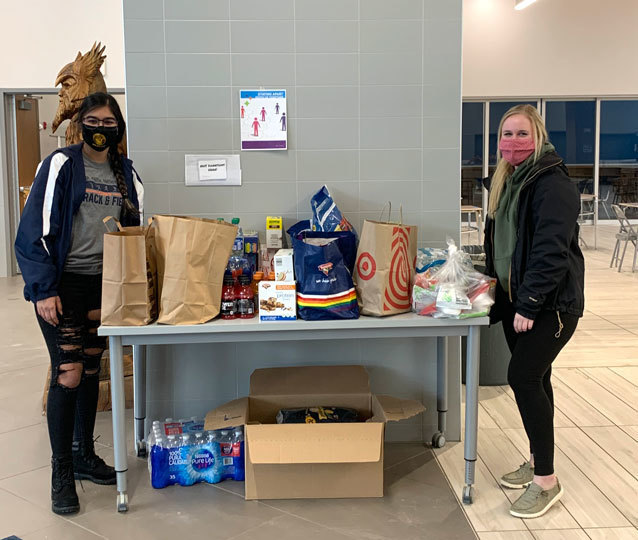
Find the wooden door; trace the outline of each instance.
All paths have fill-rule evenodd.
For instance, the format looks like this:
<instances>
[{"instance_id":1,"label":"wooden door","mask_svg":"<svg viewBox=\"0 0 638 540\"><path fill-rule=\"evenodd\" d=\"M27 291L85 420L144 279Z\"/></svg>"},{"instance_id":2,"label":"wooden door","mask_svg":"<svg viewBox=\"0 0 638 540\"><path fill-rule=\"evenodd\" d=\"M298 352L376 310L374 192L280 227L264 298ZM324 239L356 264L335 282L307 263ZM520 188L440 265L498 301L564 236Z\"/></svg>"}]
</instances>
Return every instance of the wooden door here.
<instances>
[{"instance_id":1,"label":"wooden door","mask_svg":"<svg viewBox=\"0 0 638 540\"><path fill-rule=\"evenodd\" d=\"M17 149L19 196L20 210L21 215L27 198L34 179L36 170L40 160L40 145L38 99L21 96L15 96L15 112L17 139L16 143Z\"/></svg>"}]
</instances>

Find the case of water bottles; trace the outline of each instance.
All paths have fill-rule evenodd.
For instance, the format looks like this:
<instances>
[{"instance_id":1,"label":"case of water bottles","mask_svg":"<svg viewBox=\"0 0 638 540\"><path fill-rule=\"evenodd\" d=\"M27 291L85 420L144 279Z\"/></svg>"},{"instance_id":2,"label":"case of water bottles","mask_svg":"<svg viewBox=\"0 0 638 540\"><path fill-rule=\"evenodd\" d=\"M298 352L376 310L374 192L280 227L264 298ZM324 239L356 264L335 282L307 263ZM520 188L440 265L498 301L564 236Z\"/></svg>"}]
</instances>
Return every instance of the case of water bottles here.
<instances>
[{"instance_id":1,"label":"case of water bottles","mask_svg":"<svg viewBox=\"0 0 638 540\"><path fill-rule=\"evenodd\" d=\"M214 484L229 479L244 481L245 477L244 454L244 435L242 426L211 431L204 430L204 419L193 418L187 420L183 419L176 421L168 417L164 422L154 421L148 440L149 455L148 462L151 484L155 488L162 488L172 485L188 486L202 482Z\"/></svg>"}]
</instances>

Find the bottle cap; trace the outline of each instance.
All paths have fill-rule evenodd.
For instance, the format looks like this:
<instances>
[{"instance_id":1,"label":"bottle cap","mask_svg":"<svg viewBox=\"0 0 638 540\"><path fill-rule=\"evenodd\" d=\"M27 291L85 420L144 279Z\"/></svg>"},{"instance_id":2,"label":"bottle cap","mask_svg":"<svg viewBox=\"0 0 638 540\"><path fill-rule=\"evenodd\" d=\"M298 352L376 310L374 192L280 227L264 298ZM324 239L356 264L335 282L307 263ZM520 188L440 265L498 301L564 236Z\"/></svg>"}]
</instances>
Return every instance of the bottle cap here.
<instances>
[{"instance_id":1,"label":"bottle cap","mask_svg":"<svg viewBox=\"0 0 638 540\"><path fill-rule=\"evenodd\" d=\"M235 217L233 218L232 219L231 223L235 225L238 225L240 221L240 218Z\"/></svg>"},{"instance_id":2,"label":"bottle cap","mask_svg":"<svg viewBox=\"0 0 638 540\"><path fill-rule=\"evenodd\" d=\"M256 271L255 273L254 271L253 278L256 282L257 281L263 280L264 276L264 273L260 271Z\"/></svg>"},{"instance_id":3,"label":"bottle cap","mask_svg":"<svg viewBox=\"0 0 638 540\"><path fill-rule=\"evenodd\" d=\"M275 273L274 271L270 271L268 275L268 280L270 281L274 281L275 279Z\"/></svg>"}]
</instances>

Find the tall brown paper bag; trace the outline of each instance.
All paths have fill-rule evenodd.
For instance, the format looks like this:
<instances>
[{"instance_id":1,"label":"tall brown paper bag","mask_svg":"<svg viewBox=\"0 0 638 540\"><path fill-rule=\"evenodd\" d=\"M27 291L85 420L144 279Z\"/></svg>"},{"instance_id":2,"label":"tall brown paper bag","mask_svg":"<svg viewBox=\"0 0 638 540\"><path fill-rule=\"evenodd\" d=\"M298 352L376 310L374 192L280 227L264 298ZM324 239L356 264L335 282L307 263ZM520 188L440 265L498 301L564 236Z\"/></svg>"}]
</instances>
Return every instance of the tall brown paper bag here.
<instances>
[{"instance_id":1,"label":"tall brown paper bag","mask_svg":"<svg viewBox=\"0 0 638 540\"><path fill-rule=\"evenodd\" d=\"M385 316L410 311L411 290L415 273L418 227L396 223L365 220L361 234L357 254L357 262L355 268L355 282L360 310L362 315Z\"/></svg>"},{"instance_id":2,"label":"tall brown paper bag","mask_svg":"<svg viewBox=\"0 0 638 540\"><path fill-rule=\"evenodd\" d=\"M219 315L223 277L237 232L237 227L226 223L201 218L161 215L155 215L153 226L156 230L157 262L160 305L158 323L169 324L197 324L206 322Z\"/></svg>"},{"instance_id":3,"label":"tall brown paper bag","mask_svg":"<svg viewBox=\"0 0 638 540\"><path fill-rule=\"evenodd\" d=\"M150 324L157 318L156 273L154 237L155 231L150 227L122 227L115 220L119 231L105 233L104 238L103 276L102 289L101 324L108 326L138 326ZM105 218L106 225L109 218Z\"/></svg>"}]
</instances>

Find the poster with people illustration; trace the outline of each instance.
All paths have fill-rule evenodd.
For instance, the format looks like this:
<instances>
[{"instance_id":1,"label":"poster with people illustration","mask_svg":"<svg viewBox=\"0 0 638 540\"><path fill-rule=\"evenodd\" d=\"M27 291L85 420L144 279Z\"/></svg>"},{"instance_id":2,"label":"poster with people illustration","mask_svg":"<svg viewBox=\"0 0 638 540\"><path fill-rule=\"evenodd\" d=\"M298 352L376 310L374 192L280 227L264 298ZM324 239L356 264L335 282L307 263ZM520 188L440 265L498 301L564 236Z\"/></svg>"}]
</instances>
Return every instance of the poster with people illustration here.
<instances>
[{"instance_id":1,"label":"poster with people illustration","mask_svg":"<svg viewBox=\"0 0 638 540\"><path fill-rule=\"evenodd\" d=\"M240 102L241 150L287 150L287 137L286 90L240 90Z\"/></svg>"}]
</instances>

